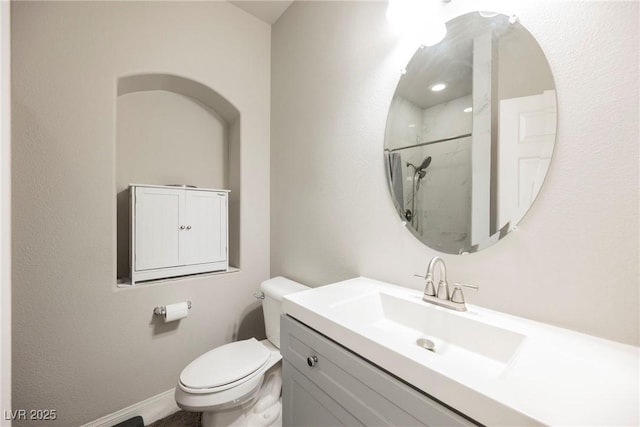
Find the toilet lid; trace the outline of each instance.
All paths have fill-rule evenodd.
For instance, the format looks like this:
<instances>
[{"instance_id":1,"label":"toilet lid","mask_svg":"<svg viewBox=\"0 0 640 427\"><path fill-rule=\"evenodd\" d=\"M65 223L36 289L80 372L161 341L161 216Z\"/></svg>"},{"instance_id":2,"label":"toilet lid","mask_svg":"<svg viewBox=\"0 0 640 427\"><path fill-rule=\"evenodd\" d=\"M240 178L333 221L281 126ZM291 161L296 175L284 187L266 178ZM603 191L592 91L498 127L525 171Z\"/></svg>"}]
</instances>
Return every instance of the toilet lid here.
<instances>
[{"instance_id":1,"label":"toilet lid","mask_svg":"<svg viewBox=\"0 0 640 427\"><path fill-rule=\"evenodd\" d=\"M229 343L208 352L202 355L190 363L182 372L180 376L180 382L187 387L195 389L207 389L217 387L237 381L249 375L257 370L267 362L270 353L268 349L254 338L246 340Z\"/></svg>"}]
</instances>

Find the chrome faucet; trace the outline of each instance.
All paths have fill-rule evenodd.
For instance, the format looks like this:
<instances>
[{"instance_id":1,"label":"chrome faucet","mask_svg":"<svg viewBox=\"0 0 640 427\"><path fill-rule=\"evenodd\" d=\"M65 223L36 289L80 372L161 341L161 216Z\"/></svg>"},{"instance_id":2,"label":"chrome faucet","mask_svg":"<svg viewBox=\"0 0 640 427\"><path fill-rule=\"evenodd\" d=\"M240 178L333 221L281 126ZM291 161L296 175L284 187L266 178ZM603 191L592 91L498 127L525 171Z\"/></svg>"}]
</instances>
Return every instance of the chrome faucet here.
<instances>
[{"instance_id":1,"label":"chrome faucet","mask_svg":"<svg viewBox=\"0 0 640 427\"><path fill-rule=\"evenodd\" d=\"M454 290L450 295L446 274L446 265L441 257L435 256L430 262L425 276L420 276L426 278L426 283L423 297L423 301L429 302L440 306L461 311L466 311L467 309L462 291L462 287L466 287L474 290L478 290L478 286L464 283L453 283ZM436 290L433 279L435 267L439 264L439 273L440 279Z\"/></svg>"},{"instance_id":2,"label":"chrome faucet","mask_svg":"<svg viewBox=\"0 0 640 427\"><path fill-rule=\"evenodd\" d=\"M439 257L433 257L430 262L425 277L427 281L424 293L425 296L434 297L436 296L441 299L449 299L449 293L448 284L446 280L446 266L443 259ZM434 270L439 263L440 280L436 292L433 280Z\"/></svg>"}]
</instances>

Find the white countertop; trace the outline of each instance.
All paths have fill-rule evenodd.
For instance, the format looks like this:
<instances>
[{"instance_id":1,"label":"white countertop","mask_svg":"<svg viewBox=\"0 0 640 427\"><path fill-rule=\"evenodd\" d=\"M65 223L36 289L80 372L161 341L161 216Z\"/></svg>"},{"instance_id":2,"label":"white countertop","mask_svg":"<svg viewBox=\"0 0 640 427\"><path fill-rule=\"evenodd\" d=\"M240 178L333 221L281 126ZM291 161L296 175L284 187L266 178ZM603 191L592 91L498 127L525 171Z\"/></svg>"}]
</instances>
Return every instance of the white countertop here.
<instances>
[{"instance_id":1,"label":"white countertop","mask_svg":"<svg viewBox=\"0 0 640 427\"><path fill-rule=\"evenodd\" d=\"M483 424L490 425L520 425L605 426L640 425L640 348L587 335L468 304L468 311L454 314L521 334L525 337L506 367L495 375L486 367L453 365L415 345L403 348L380 339L373 340L365 327L355 327L349 323L333 308L342 302L380 289L403 298L422 298L422 292L362 277L287 295L283 298L283 309L286 313L430 395Z\"/></svg>"}]
</instances>

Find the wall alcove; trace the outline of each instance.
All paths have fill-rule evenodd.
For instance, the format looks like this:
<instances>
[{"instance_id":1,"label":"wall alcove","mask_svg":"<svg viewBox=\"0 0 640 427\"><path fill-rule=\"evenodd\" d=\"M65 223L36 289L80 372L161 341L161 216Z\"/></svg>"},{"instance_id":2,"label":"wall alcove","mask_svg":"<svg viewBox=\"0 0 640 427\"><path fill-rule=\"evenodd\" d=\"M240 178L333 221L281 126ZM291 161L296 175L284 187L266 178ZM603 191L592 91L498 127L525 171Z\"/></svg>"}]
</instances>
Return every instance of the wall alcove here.
<instances>
[{"instance_id":1,"label":"wall alcove","mask_svg":"<svg viewBox=\"0 0 640 427\"><path fill-rule=\"evenodd\" d=\"M232 190L229 196L229 261L232 266L239 267L240 169L240 113L229 101L209 87L193 80L178 76L165 74L139 74L119 78L117 85L116 124L116 184L117 206L117 282L126 282L130 275L129 256L130 223L129 184L180 185L194 185L198 187Z\"/></svg>"}]
</instances>

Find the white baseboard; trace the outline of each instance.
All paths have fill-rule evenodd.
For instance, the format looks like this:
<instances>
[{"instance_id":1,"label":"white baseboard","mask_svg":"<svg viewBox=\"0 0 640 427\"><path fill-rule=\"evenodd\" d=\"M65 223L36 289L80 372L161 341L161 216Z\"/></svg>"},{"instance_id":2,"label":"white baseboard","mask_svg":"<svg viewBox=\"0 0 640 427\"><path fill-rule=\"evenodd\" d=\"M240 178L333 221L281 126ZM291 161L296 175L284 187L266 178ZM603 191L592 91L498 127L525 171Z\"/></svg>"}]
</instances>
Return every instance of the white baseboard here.
<instances>
[{"instance_id":1,"label":"white baseboard","mask_svg":"<svg viewBox=\"0 0 640 427\"><path fill-rule=\"evenodd\" d=\"M164 392L108 415L83 425L82 427L110 427L139 415L143 418L145 425L148 425L156 421L174 413L179 410L174 397L175 389L171 389Z\"/></svg>"}]
</instances>

